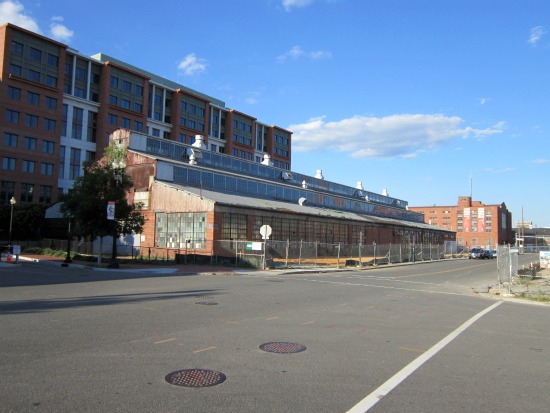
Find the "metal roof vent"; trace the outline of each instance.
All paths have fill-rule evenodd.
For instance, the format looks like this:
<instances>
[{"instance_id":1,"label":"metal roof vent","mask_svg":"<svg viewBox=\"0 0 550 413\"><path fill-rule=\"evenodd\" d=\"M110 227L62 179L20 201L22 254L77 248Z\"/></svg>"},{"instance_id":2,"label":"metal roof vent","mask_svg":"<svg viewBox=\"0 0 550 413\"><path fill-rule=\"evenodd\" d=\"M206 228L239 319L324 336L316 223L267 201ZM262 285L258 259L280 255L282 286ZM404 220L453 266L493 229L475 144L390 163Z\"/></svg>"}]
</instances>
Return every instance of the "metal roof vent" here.
<instances>
[{"instance_id":1,"label":"metal roof vent","mask_svg":"<svg viewBox=\"0 0 550 413\"><path fill-rule=\"evenodd\" d=\"M362 183L362 181L358 181L356 187L356 189L360 190L364 190Z\"/></svg>"},{"instance_id":2,"label":"metal roof vent","mask_svg":"<svg viewBox=\"0 0 550 413\"><path fill-rule=\"evenodd\" d=\"M292 180L292 174L284 171L281 174L281 179L285 180L286 181Z\"/></svg>"},{"instance_id":3,"label":"metal roof vent","mask_svg":"<svg viewBox=\"0 0 550 413\"><path fill-rule=\"evenodd\" d=\"M261 163L264 165L271 166L273 166L273 161L271 161L270 156L270 155L266 153L265 155L264 153L264 157Z\"/></svg>"},{"instance_id":4,"label":"metal roof vent","mask_svg":"<svg viewBox=\"0 0 550 413\"><path fill-rule=\"evenodd\" d=\"M323 170L320 169L316 170L316 173L315 178L320 179L324 179L323 174L322 176L322 171Z\"/></svg>"},{"instance_id":5,"label":"metal roof vent","mask_svg":"<svg viewBox=\"0 0 550 413\"><path fill-rule=\"evenodd\" d=\"M306 203L307 199L303 197L301 197L298 202L300 206L302 206Z\"/></svg>"}]
</instances>

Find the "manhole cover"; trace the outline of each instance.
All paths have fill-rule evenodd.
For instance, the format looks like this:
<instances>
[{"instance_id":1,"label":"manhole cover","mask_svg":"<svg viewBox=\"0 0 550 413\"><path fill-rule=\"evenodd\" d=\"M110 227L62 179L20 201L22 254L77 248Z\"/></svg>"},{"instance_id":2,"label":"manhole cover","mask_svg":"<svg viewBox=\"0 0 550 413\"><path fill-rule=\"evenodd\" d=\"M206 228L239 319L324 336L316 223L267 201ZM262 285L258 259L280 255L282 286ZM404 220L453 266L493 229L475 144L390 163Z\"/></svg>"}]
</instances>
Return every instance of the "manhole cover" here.
<instances>
[{"instance_id":1,"label":"manhole cover","mask_svg":"<svg viewBox=\"0 0 550 413\"><path fill-rule=\"evenodd\" d=\"M202 302L197 302L194 304L203 305L216 305L219 303L213 302L204 301Z\"/></svg>"},{"instance_id":2,"label":"manhole cover","mask_svg":"<svg viewBox=\"0 0 550 413\"><path fill-rule=\"evenodd\" d=\"M221 372L203 369L187 369L170 373L164 378L167 382L173 385L185 387L207 387L217 385L222 383L226 380L226 376Z\"/></svg>"},{"instance_id":3,"label":"manhole cover","mask_svg":"<svg viewBox=\"0 0 550 413\"><path fill-rule=\"evenodd\" d=\"M303 345L298 343L282 342L271 342L260 345L260 349L267 352L282 354L296 353L301 352L306 350L306 347Z\"/></svg>"}]
</instances>

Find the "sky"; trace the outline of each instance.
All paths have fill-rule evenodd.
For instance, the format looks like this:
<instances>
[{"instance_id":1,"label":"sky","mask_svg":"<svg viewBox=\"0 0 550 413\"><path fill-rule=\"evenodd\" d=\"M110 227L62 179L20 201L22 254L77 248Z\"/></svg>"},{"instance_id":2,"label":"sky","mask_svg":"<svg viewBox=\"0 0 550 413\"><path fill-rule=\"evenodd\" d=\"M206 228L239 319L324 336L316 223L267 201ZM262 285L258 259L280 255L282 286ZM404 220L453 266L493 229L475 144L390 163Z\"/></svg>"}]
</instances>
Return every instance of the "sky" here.
<instances>
[{"instance_id":1,"label":"sky","mask_svg":"<svg viewBox=\"0 0 550 413\"><path fill-rule=\"evenodd\" d=\"M355 187L359 180L366 190L381 193L385 188L390 196L408 201L410 206L456 205L459 196L472 196L474 200L490 205L505 203L512 214L513 227L519 220L531 221L535 227L550 227L550 1L544 0L216 0L212 1L164 0L141 8L138 2L125 0L94 0L92 8L74 0L0 0L0 24L9 22L57 40L88 56L101 52L225 102L227 107L256 117L260 122L292 130L292 170L313 177L319 168L326 180Z\"/></svg>"}]
</instances>

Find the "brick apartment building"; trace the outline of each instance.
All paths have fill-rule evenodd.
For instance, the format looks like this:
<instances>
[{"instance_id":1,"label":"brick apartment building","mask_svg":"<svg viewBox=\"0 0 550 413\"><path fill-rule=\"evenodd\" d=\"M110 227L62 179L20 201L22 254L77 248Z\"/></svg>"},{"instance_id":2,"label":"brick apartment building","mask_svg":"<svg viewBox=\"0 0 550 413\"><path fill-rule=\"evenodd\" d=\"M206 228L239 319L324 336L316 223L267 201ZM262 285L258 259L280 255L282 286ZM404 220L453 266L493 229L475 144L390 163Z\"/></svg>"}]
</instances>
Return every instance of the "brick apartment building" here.
<instances>
[{"instance_id":1,"label":"brick apartment building","mask_svg":"<svg viewBox=\"0 0 550 413\"><path fill-rule=\"evenodd\" d=\"M209 150L260 163L268 154L274 166L286 170L291 168L291 132L279 127L261 123L254 117L226 107L224 102L103 54L86 56L63 44L8 23L0 26L0 137L0 157L2 162L0 184L0 204L7 204L13 195L19 205L30 203L52 204L57 201L59 193L68 191L77 177L83 173L82 162L100 157L112 131L122 128L181 143L192 144L197 134L202 135Z\"/></svg>"},{"instance_id":2,"label":"brick apartment building","mask_svg":"<svg viewBox=\"0 0 550 413\"><path fill-rule=\"evenodd\" d=\"M459 246L473 247L478 246L486 247L505 244L514 244L514 238L512 228L512 214L507 209L505 203L487 205L479 201L474 201L468 196L459 196L457 205L447 206L425 206L409 207L409 210L423 213L425 223L456 232L456 239Z\"/></svg>"}]
</instances>

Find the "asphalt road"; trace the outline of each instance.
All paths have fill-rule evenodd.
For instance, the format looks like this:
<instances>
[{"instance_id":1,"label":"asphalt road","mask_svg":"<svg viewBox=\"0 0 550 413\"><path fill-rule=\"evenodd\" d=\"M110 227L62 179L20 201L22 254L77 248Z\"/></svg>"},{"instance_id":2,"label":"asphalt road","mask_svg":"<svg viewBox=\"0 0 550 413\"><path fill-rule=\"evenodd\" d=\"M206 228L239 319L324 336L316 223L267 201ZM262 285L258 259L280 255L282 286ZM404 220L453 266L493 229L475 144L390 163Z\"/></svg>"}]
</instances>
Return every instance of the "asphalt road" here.
<instances>
[{"instance_id":1,"label":"asphalt road","mask_svg":"<svg viewBox=\"0 0 550 413\"><path fill-rule=\"evenodd\" d=\"M30 263L0 268L0 412L231 412L543 412L549 408L550 326L549 307L492 299L475 293L472 288L496 282L496 261L461 260L357 271L290 273L267 271L242 273L235 276L134 273L63 268ZM191 380L197 374L204 373L209 387L183 387L167 383L165 376L181 370L182 381ZM285 354L262 351L261 344L278 343L267 347L300 352Z\"/></svg>"}]
</instances>

